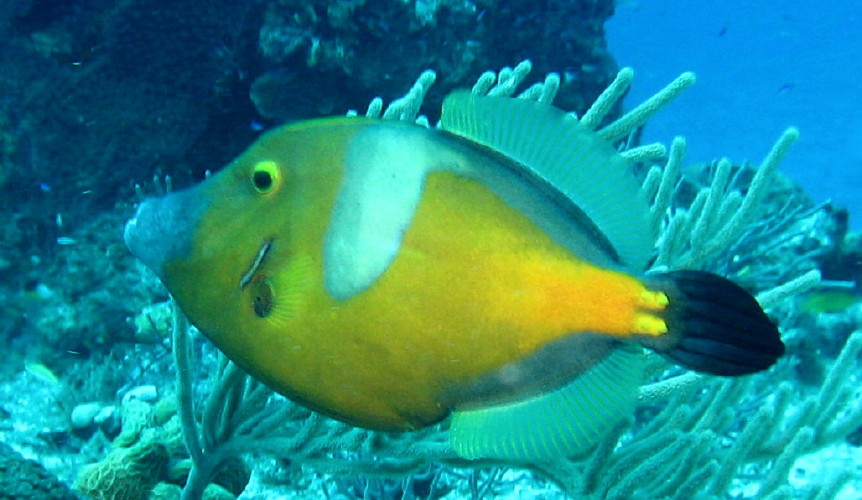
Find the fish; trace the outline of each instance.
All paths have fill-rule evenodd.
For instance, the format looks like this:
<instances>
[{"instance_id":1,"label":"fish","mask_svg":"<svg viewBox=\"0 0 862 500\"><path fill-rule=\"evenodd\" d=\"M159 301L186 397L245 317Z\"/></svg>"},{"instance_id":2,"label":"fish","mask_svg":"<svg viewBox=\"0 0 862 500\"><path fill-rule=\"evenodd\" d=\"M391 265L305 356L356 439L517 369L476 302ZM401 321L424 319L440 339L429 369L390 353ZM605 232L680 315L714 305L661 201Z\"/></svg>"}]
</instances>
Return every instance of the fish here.
<instances>
[{"instance_id":1,"label":"fish","mask_svg":"<svg viewBox=\"0 0 862 500\"><path fill-rule=\"evenodd\" d=\"M25 371L35 378L52 386L60 386L60 381L56 374L47 366L38 362L27 362L25 365Z\"/></svg>"},{"instance_id":2,"label":"fish","mask_svg":"<svg viewBox=\"0 0 862 500\"><path fill-rule=\"evenodd\" d=\"M451 447L461 457L527 462L585 453L633 411L643 377L645 349L655 351L683 367L721 376L746 375L770 368L785 352L779 331L749 293L729 280L703 271L646 272L656 244L648 208L630 164L607 142L572 116L552 106L522 99L481 96L458 90L446 97L438 127L361 117L330 117L292 123L270 130L224 168L196 186L144 201L124 228L126 246L161 279L189 320L225 355L252 376L293 401L345 423L374 430L408 432L447 421Z\"/></svg>"},{"instance_id":3,"label":"fish","mask_svg":"<svg viewBox=\"0 0 862 500\"><path fill-rule=\"evenodd\" d=\"M801 309L806 312L813 315L824 313L841 313L845 311L850 307L856 304L860 301L860 297L851 291L843 290L828 290L830 291L811 292L801 304Z\"/></svg>"}]
</instances>

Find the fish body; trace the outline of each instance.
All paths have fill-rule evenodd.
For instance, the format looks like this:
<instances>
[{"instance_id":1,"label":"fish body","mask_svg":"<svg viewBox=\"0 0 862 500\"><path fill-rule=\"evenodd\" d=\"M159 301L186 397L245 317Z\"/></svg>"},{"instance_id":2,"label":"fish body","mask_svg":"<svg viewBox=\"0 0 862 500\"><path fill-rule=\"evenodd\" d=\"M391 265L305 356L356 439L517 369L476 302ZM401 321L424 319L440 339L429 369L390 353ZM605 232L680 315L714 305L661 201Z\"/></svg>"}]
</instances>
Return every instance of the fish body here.
<instances>
[{"instance_id":1,"label":"fish body","mask_svg":"<svg viewBox=\"0 0 862 500\"><path fill-rule=\"evenodd\" d=\"M575 385L565 397L570 413L545 427L563 426L593 405L615 409L584 416L596 428L611 426L634 400L638 344L658 350L685 365L720 374L748 373L768 367L783 351L775 329L749 295L725 280L694 274L646 278L641 274L652 249L646 206L624 161L606 144L562 113L509 99L485 100L459 93L448 100L441 131L408 124L360 118L330 118L289 125L270 132L219 173L194 188L144 203L126 229L128 247L160 276L191 321L235 363L277 391L316 410L357 426L388 431L418 429L443 420L454 410L453 428L461 455L525 459L572 452L594 440L599 430L538 452L483 443L478 436L536 440L495 424L512 416L489 417L488 408L528 417L537 410L518 407L589 379L592 390ZM732 297L727 307L744 310L741 327L754 330L730 343L749 359L716 361L699 347L679 348L688 339L689 305L702 302L697 292L706 287ZM535 146L515 132L546 127L568 131ZM720 325L707 335L712 342L730 327L707 312L707 322ZM535 121L526 130L517 125L516 112ZM613 381L614 372L627 374L624 382ZM608 171L589 172L599 164Z\"/></svg>"}]
</instances>

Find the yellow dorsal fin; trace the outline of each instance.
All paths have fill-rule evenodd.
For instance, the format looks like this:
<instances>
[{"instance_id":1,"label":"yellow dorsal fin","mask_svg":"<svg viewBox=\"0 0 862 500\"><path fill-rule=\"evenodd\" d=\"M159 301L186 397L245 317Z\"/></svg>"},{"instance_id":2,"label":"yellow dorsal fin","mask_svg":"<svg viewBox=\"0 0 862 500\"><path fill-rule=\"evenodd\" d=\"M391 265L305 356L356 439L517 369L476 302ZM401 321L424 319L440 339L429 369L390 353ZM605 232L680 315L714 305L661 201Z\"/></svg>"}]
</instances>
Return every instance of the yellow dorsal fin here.
<instances>
[{"instance_id":1,"label":"yellow dorsal fin","mask_svg":"<svg viewBox=\"0 0 862 500\"><path fill-rule=\"evenodd\" d=\"M627 161L617 153L611 145L579 123L577 119L554 107L523 99L477 96L460 90L449 95L444 102L440 126L444 130L497 151L521 165L532 175L542 180L569 199L582 210L613 247L622 263L636 270L644 269L651 255L654 243L649 217L649 207L640 193L640 186Z\"/></svg>"}]
</instances>

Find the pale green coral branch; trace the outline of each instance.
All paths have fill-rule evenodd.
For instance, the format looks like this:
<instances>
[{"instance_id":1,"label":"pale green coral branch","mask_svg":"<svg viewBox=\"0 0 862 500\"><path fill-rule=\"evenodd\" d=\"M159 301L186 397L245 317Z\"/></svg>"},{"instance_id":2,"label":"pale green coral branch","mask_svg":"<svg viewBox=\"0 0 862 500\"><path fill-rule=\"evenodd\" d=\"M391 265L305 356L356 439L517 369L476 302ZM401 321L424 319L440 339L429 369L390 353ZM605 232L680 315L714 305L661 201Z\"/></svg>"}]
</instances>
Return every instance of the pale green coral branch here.
<instances>
[{"instance_id":1,"label":"pale green coral branch","mask_svg":"<svg viewBox=\"0 0 862 500\"><path fill-rule=\"evenodd\" d=\"M821 282L821 275L820 270L811 270L800 276L790 281L760 293L757 296L757 300L764 309L771 309L787 298L801 294L813 289Z\"/></svg>"},{"instance_id":2,"label":"pale green coral branch","mask_svg":"<svg viewBox=\"0 0 862 500\"><path fill-rule=\"evenodd\" d=\"M726 242L736 238L742 231L745 225L750 223L764 196L773 180L773 176L778 166L787 154L792 146L799 138L799 131L792 127L785 130L768 154L759 167L749 187L748 193L745 197L741 206L724 229L719 241Z\"/></svg>"},{"instance_id":3,"label":"pale green coral branch","mask_svg":"<svg viewBox=\"0 0 862 500\"><path fill-rule=\"evenodd\" d=\"M584 114L579 121L589 129L594 130L599 127L616 103L620 101L628 90L634 77L634 70L628 66L620 70L612 82L597 98L593 104Z\"/></svg>"},{"instance_id":4,"label":"pale green coral branch","mask_svg":"<svg viewBox=\"0 0 862 500\"><path fill-rule=\"evenodd\" d=\"M773 407L767 405L760 408L753 418L748 422L742 432L736 439L730 450L721 460L719 468L709 483L708 490L711 494L720 495L728 490L733 480L736 476L738 467L751 453L760 437L769 433L769 427L774 423L775 411Z\"/></svg>"},{"instance_id":5,"label":"pale green coral branch","mask_svg":"<svg viewBox=\"0 0 862 500\"><path fill-rule=\"evenodd\" d=\"M678 268L700 268L710 259L736 242L750 225L755 222L763 199L771 187L776 168L798 137L797 129L791 128L786 130L772 148L757 170L745 196L729 188L730 163L726 161L719 162L712 183L699 191L688 210L680 209L670 217L670 221L661 233L655 266L670 266ZM666 212L659 203L654 203L653 222ZM664 173L668 173L671 160L669 160ZM671 147L671 159L676 149ZM678 164L679 158L672 163ZM668 175L672 179L676 176Z\"/></svg>"},{"instance_id":6,"label":"pale green coral branch","mask_svg":"<svg viewBox=\"0 0 862 500\"><path fill-rule=\"evenodd\" d=\"M662 171L661 181L652 203L651 209L653 234L657 234L663 219L668 213L671 203L675 187L680 175L680 171L686 152L686 143L683 137L675 137L672 141L668 158L664 168Z\"/></svg>"},{"instance_id":7,"label":"pale green coral branch","mask_svg":"<svg viewBox=\"0 0 862 500\"><path fill-rule=\"evenodd\" d=\"M714 230L716 224L720 222L716 217L718 213L718 208L724 195L727 191L732 166L730 162L727 158L722 158L715 167L713 178L706 197L701 217L690 237L690 242L693 253L697 253L699 248L703 248Z\"/></svg>"},{"instance_id":8,"label":"pale green coral branch","mask_svg":"<svg viewBox=\"0 0 862 500\"><path fill-rule=\"evenodd\" d=\"M686 71L657 93L609 125L598 130L598 134L609 142L613 143L624 138L646 123L651 117L696 82L695 74Z\"/></svg>"},{"instance_id":9,"label":"pale green coral branch","mask_svg":"<svg viewBox=\"0 0 862 500\"><path fill-rule=\"evenodd\" d=\"M399 120L404 121L413 121L417 118L419 110L427 92L436 80L436 73L431 70L427 70L422 73L408 93L403 97L392 102L385 110L382 115L383 119Z\"/></svg>"},{"instance_id":10,"label":"pale green coral branch","mask_svg":"<svg viewBox=\"0 0 862 500\"><path fill-rule=\"evenodd\" d=\"M771 493L786 484L790 469L798 458L811 450L811 446L814 440L815 430L807 427L800 430L790 443L776 459L769 473L763 482L757 494L764 495Z\"/></svg>"},{"instance_id":11,"label":"pale green coral branch","mask_svg":"<svg viewBox=\"0 0 862 500\"><path fill-rule=\"evenodd\" d=\"M174 356L177 380L178 413L181 419L183 436L189 453L193 461L201 461L203 454L200 437L194 415L193 392L193 375L191 367L191 348L187 332L189 327L188 321L175 302L171 300L172 316L171 336L172 340L172 352Z\"/></svg>"},{"instance_id":12,"label":"pale green coral branch","mask_svg":"<svg viewBox=\"0 0 862 500\"><path fill-rule=\"evenodd\" d=\"M488 90L487 95L492 96L499 96L508 97L512 96L517 89L529 74L532 69L532 64L530 60L524 60L513 68L505 67L498 72L496 84Z\"/></svg>"},{"instance_id":13,"label":"pale green coral branch","mask_svg":"<svg viewBox=\"0 0 862 500\"><path fill-rule=\"evenodd\" d=\"M667 152L666 146L660 143L651 144L635 147L621 152L620 155L627 160L634 163L649 162L660 159L666 156Z\"/></svg>"},{"instance_id":14,"label":"pale green coral branch","mask_svg":"<svg viewBox=\"0 0 862 500\"><path fill-rule=\"evenodd\" d=\"M543 82L534 84L517 96L519 98L538 101L537 102L550 105L555 97L560 85L560 79L558 74L554 73L549 73Z\"/></svg>"},{"instance_id":15,"label":"pale green coral branch","mask_svg":"<svg viewBox=\"0 0 862 500\"><path fill-rule=\"evenodd\" d=\"M640 404L645 405L655 404L665 401L671 397L691 390L702 385L704 376L696 372L690 371L683 374L642 386L639 391L638 400Z\"/></svg>"}]
</instances>

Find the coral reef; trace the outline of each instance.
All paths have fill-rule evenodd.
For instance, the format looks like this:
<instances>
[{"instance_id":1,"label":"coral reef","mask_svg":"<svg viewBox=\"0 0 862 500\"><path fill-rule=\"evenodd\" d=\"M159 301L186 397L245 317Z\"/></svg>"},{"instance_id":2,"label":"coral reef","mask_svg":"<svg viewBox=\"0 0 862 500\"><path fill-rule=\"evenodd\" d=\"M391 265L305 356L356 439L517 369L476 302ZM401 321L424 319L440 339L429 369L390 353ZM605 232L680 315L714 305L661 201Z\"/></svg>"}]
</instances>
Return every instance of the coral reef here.
<instances>
[{"instance_id":1,"label":"coral reef","mask_svg":"<svg viewBox=\"0 0 862 500\"><path fill-rule=\"evenodd\" d=\"M1 15L3 80L0 84L0 108L6 118L4 129L15 138L15 152L7 157L6 198L48 231L56 213L63 213L73 225L86 215L88 207L110 207L121 196L129 193L129 179L142 179L160 166L179 163L210 125L210 117L230 111L220 106L209 108L218 101L217 89L227 85L235 69L221 48L242 34L242 40L251 40L250 32L243 32L247 3L209 2L205 6L189 0L167 4L153 0L110 3L79 0L58 5L42 0L18 0L5 4Z\"/></svg>"},{"instance_id":2,"label":"coral reef","mask_svg":"<svg viewBox=\"0 0 862 500\"><path fill-rule=\"evenodd\" d=\"M120 408L121 420L121 430L112 443L112 448L104 460L84 467L78 475L75 489L90 498L103 500L116 499L131 500L147 498L154 487L167 476L169 462L172 452L176 453L181 447L176 419L170 420L170 414L156 413L153 406L146 402L135 398L128 398Z\"/></svg>"},{"instance_id":3,"label":"coral reef","mask_svg":"<svg viewBox=\"0 0 862 500\"><path fill-rule=\"evenodd\" d=\"M137 500L146 498L161 478L168 459L168 454L164 445L155 441L128 448L115 449L102 463L89 466L82 470L75 488L88 497L99 500Z\"/></svg>"},{"instance_id":4,"label":"coral reef","mask_svg":"<svg viewBox=\"0 0 862 500\"><path fill-rule=\"evenodd\" d=\"M121 221L127 212L122 208L98 214L75 228L63 232L64 244L49 246L50 252L40 252L28 246L25 232L33 227L14 217L4 228L9 237L0 248L10 260L16 262L16 268L6 273L0 291L6 305L0 320L0 343L9 347L11 358L29 362L40 362L62 376L68 370L74 372L79 361L89 359L94 361L111 355L132 365L133 357L128 357L138 344L149 343L166 347L168 339L151 336L132 320L156 297L168 298L165 292L160 292L154 278L144 272L124 248L120 234ZM98 379L78 373L73 377L65 377L67 381L90 385ZM152 356L142 353L137 361L142 367L126 371L124 378L142 368ZM114 370L113 376L119 382L112 390L118 390L121 372ZM104 394L86 394L91 398L105 398ZM12 369L17 364L11 362L6 369Z\"/></svg>"},{"instance_id":5,"label":"coral reef","mask_svg":"<svg viewBox=\"0 0 862 500\"><path fill-rule=\"evenodd\" d=\"M437 113L442 97L455 88L468 86L473 76L488 68L500 67L530 57L540 73L565 68L558 100L562 107L582 112L609 83L617 66L605 47L603 23L613 13L613 1L553 0L539 4L526 0L500 2L490 1L432 0L373 2L362 0L328 0L309 2L294 0L280 0L268 3L259 40L265 71L252 84L251 95L259 112L265 117L281 121L315 115L335 113L378 95L391 100L403 92L402 84L428 68L434 68L443 76L438 84L440 92L428 99L428 113Z\"/></svg>"},{"instance_id":6,"label":"coral reef","mask_svg":"<svg viewBox=\"0 0 862 500\"><path fill-rule=\"evenodd\" d=\"M605 46L603 24L614 8L611 0L531 2L392 0L374 2L337 0L260 2L139 0L118 2L76 0L57 4L46 0L11 0L0 7L0 146L0 214L13 212L32 233L27 239L44 254L62 235L54 221L59 214L70 229L91 218L93 209L106 209L130 196L133 184L151 178L154 173L170 174L181 185L200 179L207 170L227 163L260 133L261 123L343 112L381 92L388 99L403 91L402 84L427 67L444 69L443 91L468 84L472 74L530 56L542 71L567 67L561 93L570 108L581 109L607 84L616 67Z\"/></svg>"},{"instance_id":7,"label":"coral reef","mask_svg":"<svg viewBox=\"0 0 862 500\"><path fill-rule=\"evenodd\" d=\"M153 498L179 498L179 490L188 481L189 468L179 420L176 411L176 401L170 396L155 400L155 389L144 385L125 394L119 410L121 421L120 431L113 440L107 456L99 462L87 465L80 470L74 488L89 498L100 500L129 500ZM212 476L212 483L205 485L203 497L210 499L224 498L234 499L243 491L249 480L250 471L241 459L234 457L222 462Z\"/></svg>"},{"instance_id":8,"label":"coral reef","mask_svg":"<svg viewBox=\"0 0 862 500\"><path fill-rule=\"evenodd\" d=\"M6 444L0 442L0 485L0 499L17 500L21 499L44 500L73 500L79 498L52 474L47 471L37 462L25 459Z\"/></svg>"}]
</instances>

